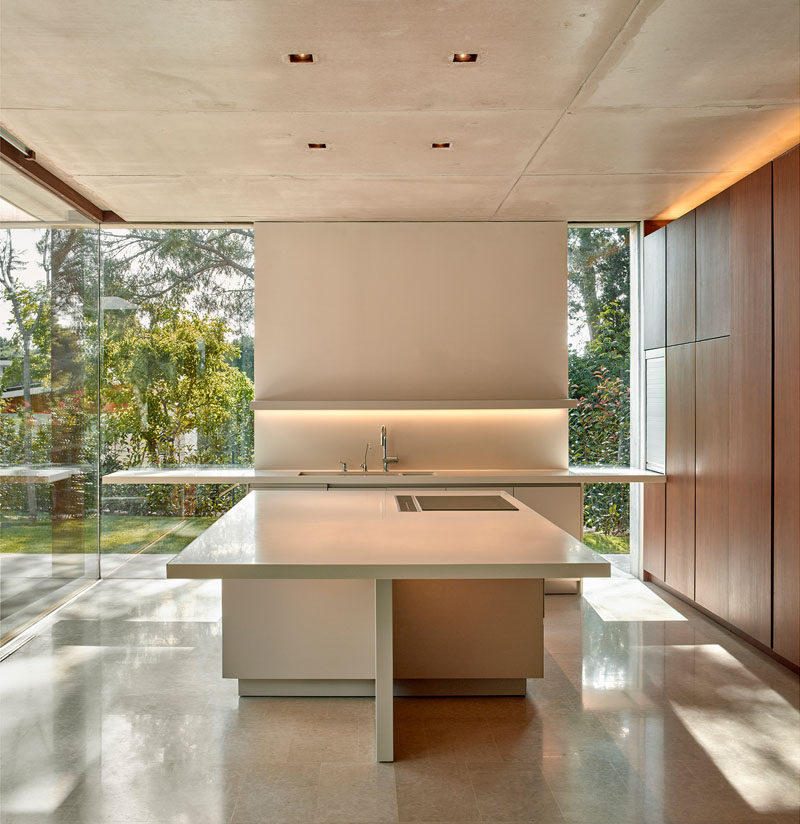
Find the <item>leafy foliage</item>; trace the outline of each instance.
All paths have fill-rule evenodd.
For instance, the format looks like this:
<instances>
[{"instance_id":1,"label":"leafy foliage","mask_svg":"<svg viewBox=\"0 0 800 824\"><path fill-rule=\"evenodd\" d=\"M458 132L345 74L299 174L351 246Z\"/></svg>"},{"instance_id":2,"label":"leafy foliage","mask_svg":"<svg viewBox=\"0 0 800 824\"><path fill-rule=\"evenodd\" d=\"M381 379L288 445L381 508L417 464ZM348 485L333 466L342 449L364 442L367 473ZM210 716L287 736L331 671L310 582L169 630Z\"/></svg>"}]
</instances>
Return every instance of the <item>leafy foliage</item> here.
<instances>
[{"instance_id":1,"label":"leafy foliage","mask_svg":"<svg viewBox=\"0 0 800 824\"><path fill-rule=\"evenodd\" d=\"M189 308L202 317L223 317L227 319L229 330L239 335L246 334L254 314L253 291L254 267L253 230L242 228L220 229L133 229L122 231L103 231L102 238L104 294L121 297L138 305Z\"/></svg>"},{"instance_id":2,"label":"leafy foliage","mask_svg":"<svg viewBox=\"0 0 800 824\"><path fill-rule=\"evenodd\" d=\"M103 282L109 308L104 314L104 390L103 395L104 471L139 465L253 463L253 417L248 405L253 395L253 231L247 228L205 229L104 231L102 236ZM242 496L241 488L229 489L223 485L203 485L190 488L149 485L141 508L142 486L129 490L124 507L145 513L181 513L212 516L221 514Z\"/></svg>"},{"instance_id":3,"label":"leafy foliage","mask_svg":"<svg viewBox=\"0 0 800 824\"><path fill-rule=\"evenodd\" d=\"M570 397L578 400L577 408L570 410L569 463L629 465L630 416L630 337L628 232L615 228L570 229L569 243L570 321L573 327L584 323L588 329L588 341L581 350L571 345L569 355ZM584 523L587 528L611 535L626 535L629 530L629 486L621 484L593 484L585 487Z\"/></svg>"},{"instance_id":4,"label":"leafy foliage","mask_svg":"<svg viewBox=\"0 0 800 824\"><path fill-rule=\"evenodd\" d=\"M229 362L240 354L237 348L225 339L225 322L219 319L205 319L189 312L163 307L151 312L146 324L135 317L128 319L123 334L105 339L105 358L103 419L107 448L125 456L125 463L161 465L193 462L212 463L250 461L252 448L246 425L253 388L249 378Z\"/></svg>"}]
</instances>

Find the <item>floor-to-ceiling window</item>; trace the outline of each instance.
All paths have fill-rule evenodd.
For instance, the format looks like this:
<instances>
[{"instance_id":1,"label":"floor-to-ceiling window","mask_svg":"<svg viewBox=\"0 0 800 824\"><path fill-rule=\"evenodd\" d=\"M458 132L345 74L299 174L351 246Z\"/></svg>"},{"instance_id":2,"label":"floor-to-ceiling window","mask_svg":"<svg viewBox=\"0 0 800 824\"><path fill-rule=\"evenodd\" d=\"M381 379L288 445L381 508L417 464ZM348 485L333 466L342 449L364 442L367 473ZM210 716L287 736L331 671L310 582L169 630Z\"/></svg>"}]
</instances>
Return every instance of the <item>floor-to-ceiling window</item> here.
<instances>
[{"instance_id":1,"label":"floor-to-ceiling window","mask_svg":"<svg viewBox=\"0 0 800 824\"><path fill-rule=\"evenodd\" d=\"M10 639L43 614L50 611L98 576L98 424L97 313L98 299L98 228L23 228L27 215L4 201L4 209L17 226L0 230L0 642Z\"/></svg>"},{"instance_id":2,"label":"floor-to-ceiling window","mask_svg":"<svg viewBox=\"0 0 800 824\"><path fill-rule=\"evenodd\" d=\"M570 410L570 464L630 466L631 388L631 255L633 226L628 225L573 225L568 230L568 313L570 397L578 401L577 409ZM630 520L630 493L628 484L589 484L584 489L584 534L586 543L601 553L625 554L629 552Z\"/></svg>"},{"instance_id":3,"label":"floor-to-ceiling window","mask_svg":"<svg viewBox=\"0 0 800 824\"><path fill-rule=\"evenodd\" d=\"M253 416L249 406L253 396L253 369L254 249L252 228L227 228L102 230L101 237L102 272L101 465L103 475L130 468L216 465L251 466L253 459ZM219 484L131 484L103 485L101 528L102 572L104 577L165 577L165 563L244 495L244 487Z\"/></svg>"}]
</instances>

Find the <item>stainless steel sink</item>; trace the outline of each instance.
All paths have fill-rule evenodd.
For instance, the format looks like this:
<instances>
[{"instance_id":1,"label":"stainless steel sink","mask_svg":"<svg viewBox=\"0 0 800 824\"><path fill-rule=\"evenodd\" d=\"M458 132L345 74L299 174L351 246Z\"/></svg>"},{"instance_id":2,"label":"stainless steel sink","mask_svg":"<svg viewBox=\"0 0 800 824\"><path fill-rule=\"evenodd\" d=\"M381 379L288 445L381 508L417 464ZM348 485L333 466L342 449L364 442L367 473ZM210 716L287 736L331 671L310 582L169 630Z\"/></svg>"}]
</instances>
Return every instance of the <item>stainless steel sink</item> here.
<instances>
[{"instance_id":1,"label":"stainless steel sink","mask_svg":"<svg viewBox=\"0 0 800 824\"><path fill-rule=\"evenodd\" d=\"M346 476L373 477L377 478L384 477L411 476L434 476L436 473L432 471L394 471L384 472L379 470L366 472L358 470L354 471L328 470L307 470L309 471L299 471L298 476Z\"/></svg>"}]
</instances>

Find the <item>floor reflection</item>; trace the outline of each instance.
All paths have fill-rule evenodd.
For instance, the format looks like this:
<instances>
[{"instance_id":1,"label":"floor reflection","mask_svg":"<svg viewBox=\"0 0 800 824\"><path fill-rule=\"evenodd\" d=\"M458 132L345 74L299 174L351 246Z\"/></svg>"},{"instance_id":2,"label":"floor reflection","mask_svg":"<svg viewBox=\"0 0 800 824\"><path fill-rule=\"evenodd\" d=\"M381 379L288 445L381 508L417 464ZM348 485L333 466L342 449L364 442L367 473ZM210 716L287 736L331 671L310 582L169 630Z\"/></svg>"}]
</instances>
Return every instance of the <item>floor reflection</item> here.
<instances>
[{"instance_id":1,"label":"floor reflection","mask_svg":"<svg viewBox=\"0 0 800 824\"><path fill-rule=\"evenodd\" d=\"M395 765L374 764L372 699L238 699L235 684L220 678L220 592L218 582L105 580L63 609L49 628L0 664L0 819L9 824L148 822L152 824L245 824L249 822L531 822L585 824L797 822L800 767L797 680L792 674L680 602L631 578L617 577L588 586L585 599L563 594L547 597L545 679L530 681L526 699L397 699Z\"/></svg>"}]
</instances>

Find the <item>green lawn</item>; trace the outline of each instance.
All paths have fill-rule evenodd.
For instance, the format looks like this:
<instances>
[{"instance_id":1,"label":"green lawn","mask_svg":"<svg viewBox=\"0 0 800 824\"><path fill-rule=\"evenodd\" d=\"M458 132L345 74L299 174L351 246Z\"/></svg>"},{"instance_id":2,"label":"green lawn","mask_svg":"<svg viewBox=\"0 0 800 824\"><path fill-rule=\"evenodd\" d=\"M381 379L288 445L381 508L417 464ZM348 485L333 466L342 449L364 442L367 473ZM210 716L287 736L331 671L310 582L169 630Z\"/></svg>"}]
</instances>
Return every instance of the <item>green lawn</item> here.
<instances>
[{"instance_id":1,"label":"green lawn","mask_svg":"<svg viewBox=\"0 0 800 824\"><path fill-rule=\"evenodd\" d=\"M146 553L174 554L182 549L217 519L213 517L196 517L188 518L157 516L103 515L101 530L101 548L103 553L133 554L147 547ZM52 552L52 529L49 519L32 523L23 517L10 522L6 520L0 530L0 551L4 553L39 554ZM74 551L95 552L97 519L88 520L63 522L56 527L75 529Z\"/></svg>"},{"instance_id":2,"label":"green lawn","mask_svg":"<svg viewBox=\"0 0 800 824\"><path fill-rule=\"evenodd\" d=\"M606 554L629 554L629 536L615 536L598 533L585 533L583 537L583 542L592 549L599 553Z\"/></svg>"},{"instance_id":3,"label":"green lawn","mask_svg":"<svg viewBox=\"0 0 800 824\"><path fill-rule=\"evenodd\" d=\"M145 553L176 554L215 521L215 517L191 517L104 515L102 519L101 536L101 548L103 553L129 554L141 551L146 546ZM4 523L0 531L0 551L6 553L39 554L52 552L52 525L46 520L31 524L24 516ZM583 542L595 551L605 554L629 554L629 536L614 536L598 533L585 533ZM76 529L74 551L94 552L96 518L83 521L64 522L58 527Z\"/></svg>"}]
</instances>

